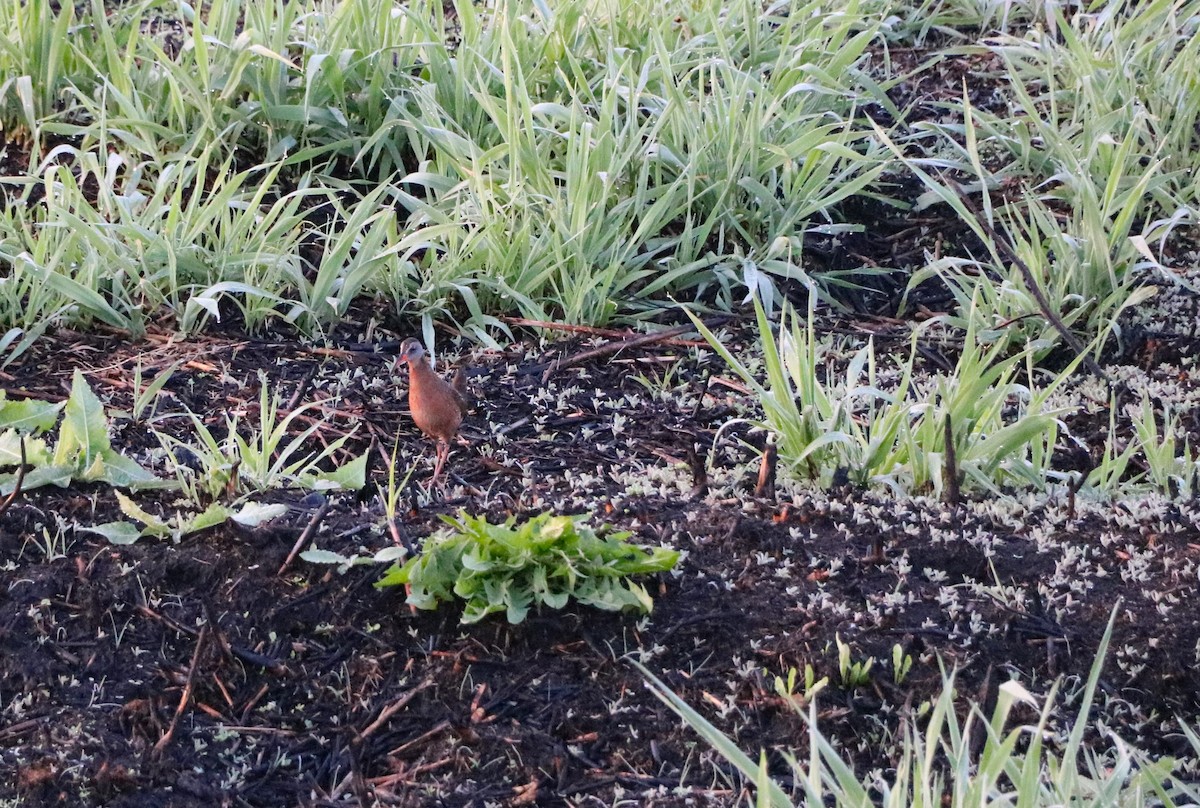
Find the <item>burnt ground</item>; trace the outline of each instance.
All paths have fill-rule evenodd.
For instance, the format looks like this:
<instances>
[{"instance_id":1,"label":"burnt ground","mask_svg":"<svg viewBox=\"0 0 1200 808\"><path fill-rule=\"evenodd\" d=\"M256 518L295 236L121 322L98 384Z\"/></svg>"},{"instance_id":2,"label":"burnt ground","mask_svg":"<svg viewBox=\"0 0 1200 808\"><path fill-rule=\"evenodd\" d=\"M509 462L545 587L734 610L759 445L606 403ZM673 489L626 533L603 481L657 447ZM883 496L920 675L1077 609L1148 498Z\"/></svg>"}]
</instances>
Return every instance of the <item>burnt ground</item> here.
<instances>
[{"instance_id":1,"label":"burnt ground","mask_svg":"<svg viewBox=\"0 0 1200 808\"><path fill-rule=\"evenodd\" d=\"M307 491L272 491L256 499L291 505L287 516L254 529L223 526L183 538L117 546L78 528L120 518L113 490L97 485L30 490L0 520L0 769L16 775L0 782L0 804L150 806L233 805L732 805L744 797L743 784L650 692L628 659L638 658L746 750L770 749L772 770L787 782L780 750L806 750L804 723L775 689L774 677L809 665L832 682L818 697L820 725L862 769L885 767L903 722L941 690L941 666L958 669L959 704L972 697L990 708L998 684L1014 676L1038 695L1066 676L1051 728L1065 730L1113 606L1118 603L1114 637L1093 717L1152 753L1180 755L1188 750L1171 717L1200 718L1200 615L1194 607L1200 556L1200 504L1149 496L1112 503L1054 494L974 499L958 507L876 491L820 490L780 478L776 499L754 498L754 429L735 426L710 453L718 428L754 410L716 356L691 344L663 344L593 360L540 381L547 364L603 341L578 338L470 357L476 405L451 460L452 481L444 492L424 490L433 452L406 415L404 377L384 355L222 335L193 338L60 333L43 340L0 377L9 396L62 400L78 367L110 409L129 409L135 364L154 372L182 359L149 423L112 418L113 446L166 475L152 427L187 439L185 407L220 432L229 413L255 422L261 371L284 400L324 401L318 443L349 433L347 453L374 452L370 483L363 493L334 493L311 544L346 555L372 553L393 543L376 487L387 485L383 459L398 436L400 471L418 465L396 524L403 540L418 541L459 508L493 516L583 512L685 553L676 571L647 582L656 604L651 617L567 607L512 626L495 617L464 628L453 605L414 614L399 590L375 590L382 565L337 569L297 560L281 574L282 563L322 502ZM1195 365L1176 355L1177 364L1110 366L1119 395L1132 402L1157 383L1198 390ZM855 662L875 657L869 684L840 685L835 636L850 644ZM1075 436L1095 449L1109 419L1095 410L1074 421ZM167 514L181 507L174 493L139 495L146 509ZM689 447L712 460L704 493L688 460ZM914 660L910 674L898 683L890 661L896 643ZM750 346L752 335L736 322L725 329L729 338Z\"/></svg>"},{"instance_id":2,"label":"burnt ground","mask_svg":"<svg viewBox=\"0 0 1200 808\"><path fill-rule=\"evenodd\" d=\"M114 490L96 484L26 491L0 520L0 770L0 806L743 805L745 784L649 692L630 659L639 660L747 751L767 748L772 774L789 783L782 751L807 754L807 729L773 680L807 664L831 683L818 696L819 724L861 771L889 767L903 724L941 691L943 670L956 669L959 711L973 698L990 711L998 684L1015 677L1039 697L1063 680L1049 726L1059 742L1076 716L1079 690L1115 605L1114 637L1091 718L1156 756L1190 752L1174 718L1200 720L1200 504L1148 494L1112 502L1052 493L972 498L960 506L844 487L826 491L780 477L775 498L755 498L756 452L764 436L744 424L716 433L733 418L756 417L753 405L716 356L696 344L664 343L587 361L540 381L548 364L604 340L517 343L508 353L472 353L475 409L463 429L470 446L455 448L446 491L426 491L432 451L407 417L404 379L387 355L344 347L365 337L394 346L410 333L376 311L361 313L393 329L365 328L327 346L221 332L184 340L165 327L139 339L111 332L50 334L0 374L7 397L63 401L78 367L110 410L131 409L136 366L149 377L181 361L146 421L111 416L113 446L168 477L156 430L191 441L187 410L223 436L227 414L254 423L261 377L291 406L322 401L314 449L349 434L339 460L368 451L373 465L365 491L322 495L277 489L252 498L289 505L287 515L255 529L225 525L183 538L116 546L82 528L121 518ZM647 582L656 604L650 617L566 607L511 626L496 617L464 628L453 605L414 614L399 590L376 590L383 566L336 568L286 558L308 525L319 549L367 556L394 543L379 495L395 439L401 473L417 466L395 526L401 540L417 544L460 508L493 517L578 512L684 552L677 570ZM1105 363L1118 407L1137 405L1144 391L1173 402L1194 447L1200 443L1200 342L1193 300L1188 329L1131 323ZM830 271L868 265L910 267L963 234L963 225L933 210L881 222L828 246L815 236L805 249ZM927 49L896 48L887 57L913 76L890 94L909 120L939 118L970 75L973 107L988 108L997 82L988 57L937 58ZM908 328L891 317L904 284L891 278L850 304L855 320L823 319L820 331L907 349ZM1086 406L1068 420L1061 468L1087 469L1107 436L1109 389L1082 378L1069 389ZM868 683L854 688L839 681L837 638L849 644L855 661L875 660ZM920 317L947 310L950 297L933 287L910 300ZM187 508L175 493L138 494L140 505L161 515ZM12 142L0 151L0 173L22 174L28 158ZM928 367L953 365L953 346L922 344ZM891 655L896 645L914 662L906 678L895 675ZM734 343L754 344L745 321L724 327ZM703 489L688 450L711 462ZM1088 745L1102 751L1109 740L1093 729Z\"/></svg>"}]
</instances>

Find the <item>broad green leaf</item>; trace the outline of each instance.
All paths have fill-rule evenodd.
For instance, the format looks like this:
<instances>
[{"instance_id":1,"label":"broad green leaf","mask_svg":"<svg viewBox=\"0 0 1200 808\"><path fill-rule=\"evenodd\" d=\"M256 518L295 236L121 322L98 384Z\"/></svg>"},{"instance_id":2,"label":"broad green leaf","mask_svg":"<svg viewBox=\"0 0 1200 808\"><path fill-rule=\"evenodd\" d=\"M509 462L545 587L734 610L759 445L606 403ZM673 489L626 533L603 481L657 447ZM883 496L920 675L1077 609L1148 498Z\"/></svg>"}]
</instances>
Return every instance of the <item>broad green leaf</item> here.
<instances>
[{"instance_id":1,"label":"broad green leaf","mask_svg":"<svg viewBox=\"0 0 1200 808\"><path fill-rule=\"evenodd\" d=\"M180 531L182 535L201 531L221 524L230 518L229 510L219 503L212 503L201 513L190 520L183 523Z\"/></svg>"},{"instance_id":2,"label":"broad green leaf","mask_svg":"<svg viewBox=\"0 0 1200 808\"><path fill-rule=\"evenodd\" d=\"M418 563L422 556L415 556L402 565L395 564L386 571L383 578L376 582L375 587L380 588L402 585L409 583L409 578L412 568Z\"/></svg>"},{"instance_id":3,"label":"broad green leaf","mask_svg":"<svg viewBox=\"0 0 1200 808\"><path fill-rule=\"evenodd\" d=\"M569 516L559 516L547 520L545 525L539 531L541 539L556 539L561 537L574 527L574 521Z\"/></svg>"},{"instance_id":4,"label":"broad green leaf","mask_svg":"<svg viewBox=\"0 0 1200 808\"><path fill-rule=\"evenodd\" d=\"M297 481L305 487L317 490L359 490L366 484L367 454L363 454L329 472L318 472L301 478Z\"/></svg>"},{"instance_id":5,"label":"broad green leaf","mask_svg":"<svg viewBox=\"0 0 1200 808\"><path fill-rule=\"evenodd\" d=\"M45 485L54 485L61 488L69 486L74 475L74 469L68 466L44 465L27 472L21 484L23 491L32 490ZM8 474L0 478L0 495L6 496L12 492L15 482L16 474Z\"/></svg>"},{"instance_id":6,"label":"broad green leaf","mask_svg":"<svg viewBox=\"0 0 1200 808\"><path fill-rule=\"evenodd\" d=\"M318 564L350 564L353 560L333 551L315 549L310 549L300 553L300 558L306 562Z\"/></svg>"},{"instance_id":7,"label":"broad green leaf","mask_svg":"<svg viewBox=\"0 0 1200 808\"><path fill-rule=\"evenodd\" d=\"M16 430L11 429L0 435L0 468L16 466L21 462L21 437ZM44 465L50 462L51 456L44 439L25 437L25 458L27 463L36 467Z\"/></svg>"},{"instance_id":8,"label":"broad green leaf","mask_svg":"<svg viewBox=\"0 0 1200 808\"><path fill-rule=\"evenodd\" d=\"M131 522L112 522L89 527L79 525L78 530L99 534L115 545L130 545L134 543L145 533Z\"/></svg>"},{"instance_id":9,"label":"broad green leaf","mask_svg":"<svg viewBox=\"0 0 1200 808\"><path fill-rule=\"evenodd\" d=\"M77 469L91 469L96 460L110 447L107 431L107 424L101 403L87 384L81 371L75 370L73 377L71 393L66 403L65 412L53 461L57 465L72 465Z\"/></svg>"},{"instance_id":10,"label":"broad green leaf","mask_svg":"<svg viewBox=\"0 0 1200 808\"><path fill-rule=\"evenodd\" d=\"M407 555L408 551L405 547L392 545L377 552L372 556L372 560L377 563L386 563L398 561Z\"/></svg>"},{"instance_id":11,"label":"broad green leaf","mask_svg":"<svg viewBox=\"0 0 1200 808\"><path fill-rule=\"evenodd\" d=\"M116 490L116 495L120 509L125 515L144 524L143 534L163 536L170 534L170 526L156 516L147 512L129 497L121 492Z\"/></svg>"},{"instance_id":12,"label":"broad green leaf","mask_svg":"<svg viewBox=\"0 0 1200 808\"><path fill-rule=\"evenodd\" d=\"M104 455L96 455L90 464L85 467L76 473L76 478L85 482L93 482L103 480L107 472Z\"/></svg>"},{"instance_id":13,"label":"broad green leaf","mask_svg":"<svg viewBox=\"0 0 1200 808\"><path fill-rule=\"evenodd\" d=\"M112 450L106 450L97 461L102 463L97 476L85 478L105 482L113 486L133 489L135 490L153 488L172 488L178 485L177 481L160 479L131 459Z\"/></svg>"},{"instance_id":14,"label":"broad green leaf","mask_svg":"<svg viewBox=\"0 0 1200 808\"><path fill-rule=\"evenodd\" d=\"M34 434L52 429L58 419L58 414L65 405L30 399L15 401L3 400L3 392L0 390L0 428L11 428L22 434Z\"/></svg>"}]
</instances>

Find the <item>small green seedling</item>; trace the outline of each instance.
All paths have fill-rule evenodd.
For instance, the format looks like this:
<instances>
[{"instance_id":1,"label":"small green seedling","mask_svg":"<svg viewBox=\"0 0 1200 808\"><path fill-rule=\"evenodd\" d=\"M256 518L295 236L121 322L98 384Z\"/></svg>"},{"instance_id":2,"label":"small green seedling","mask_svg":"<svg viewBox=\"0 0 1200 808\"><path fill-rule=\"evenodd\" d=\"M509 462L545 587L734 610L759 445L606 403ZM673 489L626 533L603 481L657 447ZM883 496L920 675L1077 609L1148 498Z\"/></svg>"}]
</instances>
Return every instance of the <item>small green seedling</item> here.
<instances>
[{"instance_id":1,"label":"small green seedling","mask_svg":"<svg viewBox=\"0 0 1200 808\"><path fill-rule=\"evenodd\" d=\"M406 602L421 609L433 609L441 602L459 598L467 602L461 620L465 624L477 622L489 614L503 611L511 624L521 623L534 605L561 610L572 596L580 603L607 610L635 609L645 613L651 611L652 599L641 585L629 580L629 576L670 570L678 560L679 552L663 548L646 549L627 543L628 531L601 534L586 524L586 516L556 516L546 512L517 526L515 516L495 526L482 517L472 517L463 512L457 518L441 517L451 527L428 538L420 553L401 566L395 564L375 586L383 587L407 584L411 590Z\"/></svg>"},{"instance_id":2,"label":"small green seedling","mask_svg":"<svg viewBox=\"0 0 1200 808\"><path fill-rule=\"evenodd\" d=\"M876 661L874 657L869 657L864 661L852 661L851 656L851 650L849 645L840 640L840 634L835 634L835 641L838 649L839 663L839 681L842 687L848 689L856 689L870 683L870 671Z\"/></svg>"},{"instance_id":3,"label":"small green seedling","mask_svg":"<svg viewBox=\"0 0 1200 808\"><path fill-rule=\"evenodd\" d=\"M913 657L909 654L905 654L902 646L898 643L893 646L892 653L892 657L893 679L895 684L900 685L904 683L913 665Z\"/></svg>"},{"instance_id":4,"label":"small green seedling","mask_svg":"<svg viewBox=\"0 0 1200 808\"><path fill-rule=\"evenodd\" d=\"M774 677L774 686L777 695L792 702L797 709L807 706L823 688L827 686L829 681L827 677L816 678L815 668L807 662L804 667L804 674L803 691L797 692L797 682L798 670L794 667L789 668L786 679L780 676Z\"/></svg>"}]
</instances>

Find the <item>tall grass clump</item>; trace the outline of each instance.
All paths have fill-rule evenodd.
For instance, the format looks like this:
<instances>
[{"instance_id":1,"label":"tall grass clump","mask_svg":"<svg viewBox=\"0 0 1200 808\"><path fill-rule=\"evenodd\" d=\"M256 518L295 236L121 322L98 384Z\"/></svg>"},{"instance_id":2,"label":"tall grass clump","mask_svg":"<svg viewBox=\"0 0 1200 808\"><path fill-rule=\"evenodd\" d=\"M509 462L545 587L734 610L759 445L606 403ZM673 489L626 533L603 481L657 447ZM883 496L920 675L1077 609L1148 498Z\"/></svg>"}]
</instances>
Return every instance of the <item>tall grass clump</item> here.
<instances>
[{"instance_id":1,"label":"tall grass clump","mask_svg":"<svg viewBox=\"0 0 1200 808\"><path fill-rule=\"evenodd\" d=\"M1186 0L1158 0L1130 5L1100 3L1067 17L1061 8L1050 6L1051 24L1016 37L1001 37L991 48L1005 60L1013 98L1011 115L984 118L988 125L1028 172L1053 179L1068 205L1087 183L1107 201L1127 194L1139 184L1145 188L1131 201L1135 221L1170 214L1181 206L1198 206L1195 156L1200 145L1200 83L1195 66L1200 60L1200 4Z\"/></svg>"},{"instance_id":2,"label":"tall grass clump","mask_svg":"<svg viewBox=\"0 0 1200 808\"><path fill-rule=\"evenodd\" d=\"M910 157L883 132L879 134L929 190L917 200L916 209L942 203L955 213L980 246L964 249L962 254L933 257L909 279L910 291L932 277L939 277L953 294L959 309L950 322L965 328L967 315L977 318L974 325L985 341L1032 347L1040 358L1062 344L1077 349L1086 344L1097 356L1110 335L1120 335L1118 318L1122 311L1155 295L1156 289L1140 270L1156 263L1148 245L1163 242L1181 219L1150 220L1138 217L1149 209L1148 200L1162 178L1147 172L1134 183L1123 183L1125 164L1117 162L1103 187L1083 182L1067 202L1055 180L1033 188L1033 180L1016 178L1008 169L990 170L982 154L995 151L992 139L980 140L975 112L964 98L962 126L920 126L912 139L916 143L932 132L934 140L923 147L937 156Z\"/></svg>"},{"instance_id":3,"label":"tall grass clump","mask_svg":"<svg viewBox=\"0 0 1200 808\"><path fill-rule=\"evenodd\" d=\"M473 10L462 8L462 41L453 63L430 75L436 92L421 96L418 130L428 137L436 156L418 178L423 204L411 203L410 226L424 228L443 256L435 275L437 284L469 289L482 306L508 300L529 316L601 323L615 314L619 302L637 303L665 292L731 284L728 267L782 239L798 258L806 229L829 226L839 201L868 189L884 165L872 137L851 123L855 104L852 68L875 33L851 6L842 14L821 14L818 3L793 10L747 2L695 4L647 18L639 3L609 4L601 14L585 0L517 12L516 4L501 4L488 26ZM798 275L797 264L777 261L763 265L784 275Z\"/></svg>"},{"instance_id":4,"label":"tall grass clump","mask_svg":"<svg viewBox=\"0 0 1200 808\"><path fill-rule=\"evenodd\" d=\"M829 485L840 472L859 485L883 485L898 491L956 496L959 488L996 493L1012 487L1043 489L1054 475L1051 464L1064 410L1051 408L1048 400L1070 374L1065 372L1042 387L1025 381L1037 378L1031 349L1008 356L1004 344L983 345L968 317L962 352L954 369L917 382L914 375L917 332L907 358L891 357L880 363L872 341L856 350L842 370L821 344L815 330L811 300L807 320L803 320L788 306L782 311L777 338L762 306L755 303L766 377L760 381L752 370L729 351L698 319L694 321L706 339L747 386L763 408L765 426L776 436L780 463L796 476Z\"/></svg>"},{"instance_id":5,"label":"tall grass clump","mask_svg":"<svg viewBox=\"0 0 1200 808\"><path fill-rule=\"evenodd\" d=\"M31 333L47 318L79 324L97 320L134 331L165 310L185 329L235 309L251 329L280 318L313 333L340 319L357 297L382 297L411 317L450 317L481 338L502 327L502 313L594 323L634 316L672 293L729 299L740 284L770 291L772 276L799 277L806 233L844 230L837 207L852 195L873 194L886 157L875 135L856 122L863 93L890 103L857 68L877 27L854 3L833 10L821 2L763 7L752 0L679 2L652 9L635 2L505 0L492 8L418 0L400 7L386 0L214 2L196 6L144 0L107 13L100 3L54 12L29 4L4 10L13 26L0 47L4 125L25 125L34 142L29 173L9 181L26 208L0 221L1 263L24 276L7 290L1 325ZM176 35L157 35L152 21L178 18Z\"/></svg>"},{"instance_id":6,"label":"tall grass clump","mask_svg":"<svg viewBox=\"0 0 1200 808\"><path fill-rule=\"evenodd\" d=\"M1042 356L1061 344L1075 351L1088 344L1097 357L1110 337L1120 337L1120 313L1152 297L1156 275L1178 283L1167 249L1178 228L1195 222L1199 200L1195 155L1200 148L1200 89L1195 68L1200 52L1200 7L1195 2L1159 1L1132 5L1096 4L1070 13L1052 4L1036 11L1041 23L990 37L983 44L1004 61L1005 112L977 112L966 100L950 106L962 123L919 122L904 138L880 132L929 190L916 208L945 203L963 222L973 240L951 254L935 256L912 277L910 288L938 276L956 297L958 326L974 310L980 335L988 341L1006 340L1018 351L1031 342ZM964 17L964 7L985 3L924 3L922 11L959 9L951 16Z\"/></svg>"}]
</instances>

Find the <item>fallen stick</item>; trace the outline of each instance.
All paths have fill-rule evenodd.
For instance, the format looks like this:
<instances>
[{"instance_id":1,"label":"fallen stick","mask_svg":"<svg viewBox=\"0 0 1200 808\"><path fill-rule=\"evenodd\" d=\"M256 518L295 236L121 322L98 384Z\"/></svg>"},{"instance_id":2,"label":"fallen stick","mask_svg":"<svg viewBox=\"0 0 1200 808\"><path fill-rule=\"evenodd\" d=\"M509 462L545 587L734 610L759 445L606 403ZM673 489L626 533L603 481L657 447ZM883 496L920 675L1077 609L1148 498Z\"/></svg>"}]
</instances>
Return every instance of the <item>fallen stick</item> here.
<instances>
[{"instance_id":1,"label":"fallen stick","mask_svg":"<svg viewBox=\"0 0 1200 808\"><path fill-rule=\"evenodd\" d=\"M152 751L152 757L156 759L160 758L165 750L171 743L179 722L194 691L195 678L200 657L206 642L209 627L205 625L199 631L194 652L190 663L185 685L171 722L166 732L155 745Z\"/></svg>"},{"instance_id":2,"label":"fallen stick","mask_svg":"<svg viewBox=\"0 0 1200 808\"><path fill-rule=\"evenodd\" d=\"M302 532L278 571L277 575L282 576L291 565L303 547L312 537L332 506L331 500L326 498L311 519Z\"/></svg>"},{"instance_id":3,"label":"fallen stick","mask_svg":"<svg viewBox=\"0 0 1200 808\"><path fill-rule=\"evenodd\" d=\"M612 339L622 339L638 336L635 332L598 327L512 317L505 317L503 322L521 327L536 328L552 331L558 331L604 337ZM704 343L691 340L682 340L669 338L663 341L666 344L678 347L693 347Z\"/></svg>"},{"instance_id":4,"label":"fallen stick","mask_svg":"<svg viewBox=\"0 0 1200 808\"><path fill-rule=\"evenodd\" d=\"M230 649L235 656L247 663L260 666L277 676L283 676L289 673L287 666L277 659L241 647L230 643ZM168 616L157 613L145 605L140 604L135 607L137 612L160 623L177 632L191 636L198 636L198 630L182 624Z\"/></svg>"},{"instance_id":5,"label":"fallen stick","mask_svg":"<svg viewBox=\"0 0 1200 808\"><path fill-rule=\"evenodd\" d=\"M550 364L542 376L542 382L546 383L554 373L564 368L575 366L591 360L630 349L640 348L668 340L695 329L693 325L687 324L669 328L661 331L640 335L626 339L611 342L580 352L568 357L563 357ZM704 324L710 328L717 327L730 319L730 315L723 315Z\"/></svg>"}]
</instances>

